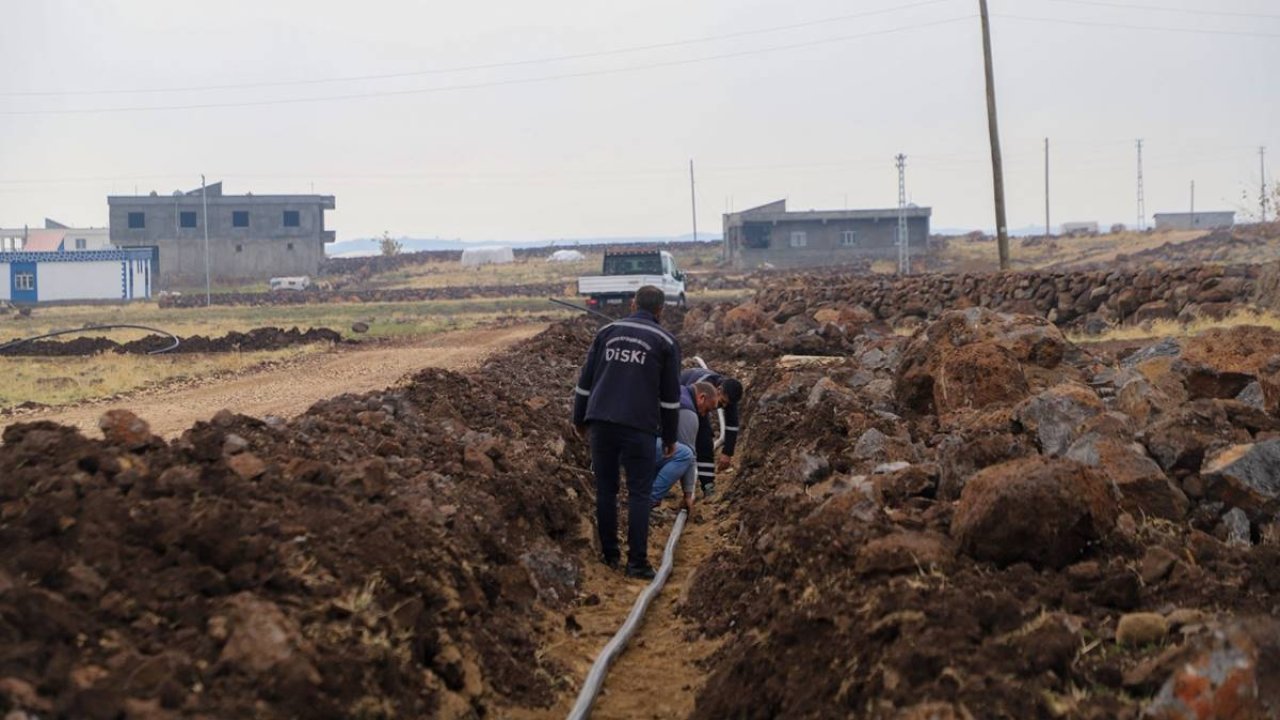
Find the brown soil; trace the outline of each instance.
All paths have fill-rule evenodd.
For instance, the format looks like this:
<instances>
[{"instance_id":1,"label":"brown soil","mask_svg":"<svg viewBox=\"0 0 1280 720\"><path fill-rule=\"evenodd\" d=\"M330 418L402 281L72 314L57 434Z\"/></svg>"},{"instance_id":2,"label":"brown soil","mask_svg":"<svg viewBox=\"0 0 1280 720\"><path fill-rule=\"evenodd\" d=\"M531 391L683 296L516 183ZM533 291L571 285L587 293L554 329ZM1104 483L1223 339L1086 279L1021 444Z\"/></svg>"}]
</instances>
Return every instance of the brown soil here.
<instances>
[{"instance_id":1,"label":"brown soil","mask_svg":"<svg viewBox=\"0 0 1280 720\"><path fill-rule=\"evenodd\" d=\"M207 419L223 408L257 417L272 415L288 418L302 413L315 402L346 393L361 393L392 386L410 373L430 366L460 371L478 367L488 356L543 330L541 324L507 328L459 331L408 344L364 346L340 346L332 352L305 357L295 362L226 379L198 380L185 387L166 386L121 399L89 404L66 409L45 410L0 420L0 425L43 420L74 426L89 434L96 430L98 419L106 408L126 406L149 421L154 432L165 437L175 436L196 421Z\"/></svg>"},{"instance_id":2,"label":"brown soil","mask_svg":"<svg viewBox=\"0 0 1280 720\"><path fill-rule=\"evenodd\" d=\"M232 332L220 337L212 338L199 335L181 338L179 346L166 352L175 354L267 351L314 343L327 343L334 344L343 342L340 333L327 328L309 329L301 332L297 327L287 330L269 327L255 329L244 333ZM0 351L0 356L62 357L95 355L101 353L146 354L167 349L172 345L172 338L156 335L149 336L122 344L104 337L79 337L67 340L48 339L6 344Z\"/></svg>"},{"instance_id":3,"label":"brown soil","mask_svg":"<svg viewBox=\"0 0 1280 720\"><path fill-rule=\"evenodd\" d=\"M224 411L166 443L129 412L108 413L103 421L104 440L89 440L75 430L45 421L7 427L0 455L0 656L0 708L56 717L469 717L501 703L540 707L553 701L558 666L538 657L536 630L546 613L577 596L579 556L588 546L582 448L571 444L566 404L574 359L590 337L590 328L567 324L521 344L517 352L496 355L471 377L428 369L394 390L322 400L294 420L265 422Z\"/></svg>"}]
</instances>

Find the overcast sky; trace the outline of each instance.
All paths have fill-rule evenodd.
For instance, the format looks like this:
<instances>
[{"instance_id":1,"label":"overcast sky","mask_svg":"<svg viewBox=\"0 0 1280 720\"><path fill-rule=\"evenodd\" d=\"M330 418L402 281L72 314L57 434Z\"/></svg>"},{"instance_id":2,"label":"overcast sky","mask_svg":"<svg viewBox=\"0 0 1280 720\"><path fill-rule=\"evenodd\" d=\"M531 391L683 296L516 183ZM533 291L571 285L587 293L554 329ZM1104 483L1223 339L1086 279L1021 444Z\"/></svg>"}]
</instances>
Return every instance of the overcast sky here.
<instances>
[{"instance_id":1,"label":"overcast sky","mask_svg":"<svg viewBox=\"0 0 1280 720\"><path fill-rule=\"evenodd\" d=\"M993 219L977 0L541 0L322 3L311 0L225 0L215 3L176 3L165 0L0 0L0 226L37 225L46 216L81 225L106 224L106 195L194 188L202 172L232 193L325 193L338 197L327 222L341 240L378 234L509 240L688 233L691 223L687 162L696 161L699 230L719 234L720 213L786 197L792 209L896 206L895 153L906 153L909 199L934 208L934 227L992 227ZM1200 210L1256 207L1260 144L1280 159L1280 2L1268 0L990 0L1011 228L1043 224L1043 138L1051 137L1053 221L1136 222L1134 139L1144 137L1147 213L1186 210L1193 179Z\"/></svg>"}]
</instances>

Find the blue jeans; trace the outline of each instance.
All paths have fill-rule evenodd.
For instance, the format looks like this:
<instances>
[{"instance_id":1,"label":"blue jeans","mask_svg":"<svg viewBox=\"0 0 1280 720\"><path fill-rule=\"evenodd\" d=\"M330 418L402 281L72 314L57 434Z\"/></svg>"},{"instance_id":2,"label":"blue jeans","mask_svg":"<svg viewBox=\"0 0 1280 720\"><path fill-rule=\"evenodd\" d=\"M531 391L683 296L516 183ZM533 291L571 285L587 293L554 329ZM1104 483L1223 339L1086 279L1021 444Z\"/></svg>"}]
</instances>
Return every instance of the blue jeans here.
<instances>
[{"instance_id":1,"label":"blue jeans","mask_svg":"<svg viewBox=\"0 0 1280 720\"><path fill-rule=\"evenodd\" d=\"M628 563L634 567L647 566L647 544L651 504L649 500L654 475L653 434L621 425L607 422L590 422L590 440L593 470L596 478L597 502L597 526L603 555L610 559L620 557L618 533L617 498L622 472L625 468L628 494Z\"/></svg>"},{"instance_id":2,"label":"blue jeans","mask_svg":"<svg viewBox=\"0 0 1280 720\"><path fill-rule=\"evenodd\" d=\"M682 443L676 443L676 449L671 458L663 458L663 444L660 438L656 441L656 475L653 483L652 496L652 503L656 504L667 495L671 487L683 477L689 469L693 462L695 457L694 451L688 446Z\"/></svg>"}]
</instances>

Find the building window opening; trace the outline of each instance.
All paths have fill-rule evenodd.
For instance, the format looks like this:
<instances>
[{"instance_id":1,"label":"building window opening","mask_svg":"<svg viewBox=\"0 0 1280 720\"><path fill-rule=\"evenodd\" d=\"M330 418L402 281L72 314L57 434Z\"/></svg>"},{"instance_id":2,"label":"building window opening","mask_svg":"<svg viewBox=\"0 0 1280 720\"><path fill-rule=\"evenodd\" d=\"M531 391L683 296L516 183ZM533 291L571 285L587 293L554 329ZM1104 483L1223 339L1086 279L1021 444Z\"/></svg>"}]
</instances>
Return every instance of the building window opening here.
<instances>
[{"instance_id":1,"label":"building window opening","mask_svg":"<svg viewBox=\"0 0 1280 720\"><path fill-rule=\"evenodd\" d=\"M856 232L851 230L842 231L841 242L842 247L855 247L857 243L856 238Z\"/></svg>"},{"instance_id":2,"label":"building window opening","mask_svg":"<svg viewBox=\"0 0 1280 720\"><path fill-rule=\"evenodd\" d=\"M292 251L294 250L294 243L290 242L291 243L287 243L287 250Z\"/></svg>"},{"instance_id":3,"label":"building window opening","mask_svg":"<svg viewBox=\"0 0 1280 720\"><path fill-rule=\"evenodd\" d=\"M790 247L795 248L800 248L807 247L807 236L805 231L792 231L790 235Z\"/></svg>"},{"instance_id":4,"label":"building window opening","mask_svg":"<svg viewBox=\"0 0 1280 720\"><path fill-rule=\"evenodd\" d=\"M299 211L289 210L283 211L283 227L300 227L300 215Z\"/></svg>"},{"instance_id":5,"label":"building window opening","mask_svg":"<svg viewBox=\"0 0 1280 720\"><path fill-rule=\"evenodd\" d=\"M180 228L197 228L197 219L196 212L192 211L182 211L180 214Z\"/></svg>"},{"instance_id":6,"label":"building window opening","mask_svg":"<svg viewBox=\"0 0 1280 720\"><path fill-rule=\"evenodd\" d=\"M239 244L238 243L235 247L235 253L239 253L243 252L243 245Z\"/></svg>"},{"instance_id":7,"label":"building window opening","mask_svg":"<svg viewBox=\"0 0 1280 720\"><path fill-rule=\"evenodd\" d=\"M87 242L85 238L76 238L74 241L74 246L76 250L83 250L87 249Z\"/></svg>"},{"instance_id":8,"label":"building window opening","mask_svg":"<svg viewBox=\"0 0 1280 720\"><path fill-rule=\"evenodd\" d=\"M14 276L14 286L15 290L24 291L33 291L35 288L35 277L33 273L16 273Z\"/></svg>"},{"instance_id":9,"label":"building window opening","mask_svg":"<svg viewBox=\"0 0 1280 720\"><path fill-rule=\"evenodd\" d=\"M145 229L145 212L129 212L127 218L127 224L129 229Z\"/></svg>"},{"instance_id":10,"label":"building window opening","mask_svg":"<svg viewBox=\"0 0 1280 720\"><path fill-rule=\"evenodd\" d=\"M249 215L248 211L233 211L232 216L232 226L238 228L245 228L249 227Z\"/></svg>"}]
</instances>

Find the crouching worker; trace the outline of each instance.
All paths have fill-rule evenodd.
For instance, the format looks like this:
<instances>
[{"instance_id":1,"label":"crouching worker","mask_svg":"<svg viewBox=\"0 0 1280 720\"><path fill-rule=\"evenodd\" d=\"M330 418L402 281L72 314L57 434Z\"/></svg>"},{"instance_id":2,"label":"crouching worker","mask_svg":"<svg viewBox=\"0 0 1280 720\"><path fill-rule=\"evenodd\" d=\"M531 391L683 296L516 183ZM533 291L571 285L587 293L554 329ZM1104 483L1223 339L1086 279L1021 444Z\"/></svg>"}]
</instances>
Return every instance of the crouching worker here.
<instances>
[{"instance_id":1,"label":"crouching worker","mask_svg":"<svg viewBox=\"0 0 1280 720\"><path fill-rule=\"evenodd\" d=\"M710 413L701 416L697 440L695 447L697 476L703 490L704 498L714 497L716 472L727 470L731 464L740 431L740 405L743 395L743 386L738 380L724 376L708 369L695 368L684 370L681 375L681 385L704 382L716 387L717 397L715 406L724 410L724 440L719 456L715 456L715 440Z\"/></svg>"},{"instance_id":2,"label":"crouching worker","mask_svg":"<svg viewBox=\"0 0 1280 720\"><path fill-rule=\"evenodd\" d=\"M663 457L661 443L656 447L657 461L657 471L653 485L652 503L656 507L667 494L676 481L680 480L684 496L682 506L692 514L696 485L695 450L701 418L715 409L717 404L717 389L709 383L700 382L681 388L678 428L678 440L675 452L669 457Z\"/></svg>"},{"instance_id":3,"label":"crouching worker","mask_svg":"<svg viewBox=\"0 0 1280 720\"><path fill-rule=\"evenodd\" d=\"M656 435L664 458L675 453L680 402L679 372L681 359L678 341L659 324L665 300L662 289L646 285L637 291L632 306L633 314L598 330L576 385L573 421L579 434L589 438L597 497L597 523L603 563L616 568L621 560L618 535L617 499L621 472L625 468L628 494L628 557L626 575L651 580L655 574L646 557L655 460L654 447Z\"/></svg>"}]
</instances>

